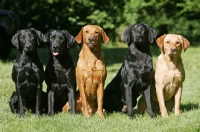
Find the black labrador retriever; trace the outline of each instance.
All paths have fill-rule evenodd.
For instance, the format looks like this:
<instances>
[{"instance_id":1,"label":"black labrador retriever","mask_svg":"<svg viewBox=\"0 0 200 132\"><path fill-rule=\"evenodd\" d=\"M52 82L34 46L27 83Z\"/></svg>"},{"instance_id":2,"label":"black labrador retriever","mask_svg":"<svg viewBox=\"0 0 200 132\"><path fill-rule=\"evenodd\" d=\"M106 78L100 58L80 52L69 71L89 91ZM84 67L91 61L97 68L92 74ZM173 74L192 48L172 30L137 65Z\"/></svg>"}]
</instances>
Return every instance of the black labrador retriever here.
<instances>
[{"instance_id":1,"label":"black labrador retriever","mask_svg":"<svg viewBox=\"0 0 200 132\"><path fill-rule=\"evenodd\" d=\"M37 49L38 45L43 41L43 34L39 31L32 28L33 29L27 29L18 31L12 38L12 40L11 40L13 44L19 51L15 60L12 72L12 79L15 83L16 91L14 91L10 98L9 103L10 108L13 113L18 113L20 117L25 115L25 110L29 110L32 112L36 113L37 117L41 115L42 107L41 105L43 96L45 96L45 93L43 93L42 88L42 84L44 80L45 76L43 66L38 56Z\"/></svg>"},{"instance_id":2,"label":"black labrador retriever","mask_svg":"<svg viewBox=\"0 0 200 132\"><path fill-rule=\"evenodd\" d=\"M71 35L65 30L50 30L49 32L44 35L44 42L48 42L50 53L49 60L45 70L45 81L47 85L48 101L48 115L52 115L56 112L60 112L62 111L62 107L69 101L70 107L70 113L75 113L75 96L76 87L75 66L72 59L72 58L69 52L70 48L75 42L75 38Z\"/></svg>"},{"instance_id":3,"label":"black labrador retriever","mask_svg":"<svg viewBox=\"0 0 200 132\"><path fill-rule=\"evenodd\" d=\"M115 111L127 113L129 117L134 118L133 107L135 107L137 103L137 99L140 95L144 93L146 101L148 102L148 111L147 111L150 117L154 118L155 116L153 112L152 111L150 99L150 91L151 79L153 76L153 72L154 72L153 68L152 59L150 52L150 45L154 40L157 34L156 31L146 24L133 24L128 27L128 28L124 33L124 37L125 41L128 45L128 51L126 55L125 56L125 60L123 64L119 70L117 74L107 86L104 92L104 108L107 112L111 112Z\"/></svg>"}]
</instances>

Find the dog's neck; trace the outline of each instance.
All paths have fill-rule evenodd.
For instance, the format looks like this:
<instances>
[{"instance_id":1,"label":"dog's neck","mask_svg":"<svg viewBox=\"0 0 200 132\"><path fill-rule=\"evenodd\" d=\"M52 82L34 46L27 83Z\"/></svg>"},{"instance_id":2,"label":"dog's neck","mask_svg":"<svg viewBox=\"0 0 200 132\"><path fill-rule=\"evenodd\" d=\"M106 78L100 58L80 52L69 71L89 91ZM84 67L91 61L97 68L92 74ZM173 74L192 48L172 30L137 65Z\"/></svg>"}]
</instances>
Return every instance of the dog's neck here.
<instances>
[{"instance_id":1,"label":"dog's neck","mask_svg":"<svg viewBox=\"0 0 200 132\"><path fill-rule=\"evenodd\" d=\"M167 54L162 54L164 55L167 62L169 62L167 65L168 69L171 69L172 70L177 68L182 61L182 59L180 55L177 55L171 56Z\"/></svg>"},{"instance_id":2,"label":"dog's neck","mask_svg":"<svg viewBox=\"0 0 200 132\"><path fill-rule=\"evenodd\" d=\"M136 45L133 41L129 46L129 48L130 50L135 49L133 50L137 49Z\"/></svg>"},{"instance_id":3,"label":"dog's neck","mask_svg":"<svg viewBox=\"0 0 200 132\"><path fill-rule=\"evenodd\" d=\"M134 45L135 46L131 48L135 48L141 52L145 53L151 56L150 49L150 43L148 42L142 43L144 44L133 42L132 42L129 47Z\"/></svg>"},{"instance_id":4,"label":"dog's neck","mask_svg":"<svg viewBox=\"0 0 200 132\"><path fill-rule=\"evenodd\" d=\"M55 56L51 54L52 58L54 63L53 64L54 68L58 69L62 69L66 67L68 67L66 66L70 64L67 62L71 62L67 60L72 59L69 53L64 53L64 54L56 56Z\"/></svg>"},{"instance_id":5,"label":"dog's neck","mask_svg":"<svg viewBox=\"0 0 200 132\"><path fill-rule=\"evenodd\" d=\"M99 60L103 60L102 51L101 52L101 47L98 47L97 51L96 48L96 47L93 49L88 48L86 45L83 45L81 53L81 55L82 53L84 58L88 63L93 65L94 64L95 66L96 61Z\"/></svg>"},{"instance_id":6,"label":"dog's neck","mask_svg":"<svg viewBox=\"0 0 200 132\"><path fill-rule=\"evenodd\" d=\"M22 52L18 52L15 62L16 65L17 63L19 67L22 67L26 65L30 65L32 68L33 63L37 65L38 63L39 58L37 52L38 51L34 51L37 53L32 53L28 54L23 51Z\"/></svg>"}]
</instances>

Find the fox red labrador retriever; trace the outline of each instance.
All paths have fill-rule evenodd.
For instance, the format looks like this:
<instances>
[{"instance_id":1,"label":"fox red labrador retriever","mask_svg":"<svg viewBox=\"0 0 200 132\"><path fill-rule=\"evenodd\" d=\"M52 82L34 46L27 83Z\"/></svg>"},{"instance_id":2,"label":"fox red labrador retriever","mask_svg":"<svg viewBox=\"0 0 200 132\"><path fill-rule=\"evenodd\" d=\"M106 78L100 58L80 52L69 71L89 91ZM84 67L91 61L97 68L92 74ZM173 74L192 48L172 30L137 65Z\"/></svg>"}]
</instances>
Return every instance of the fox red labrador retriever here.
<instances>
[{"instance_id":1,"label":"fox red labrador retriever","mask_svg":"<svg viewBox=\"0 0 200 132\"><path fill-rule=\"evenodd\" d=\"M80 52L78 62L77 61L76 74L77 82L80 93L80 98L76 98L78 99L80 103L75 105L80 106L81 104L81 108L79 107L77 108L82 109L81 112L87 117L88 117L93 113L97 113L99 117L103 118L104 117L103 110L103 104L104 86L106 78L106 68L102 51L102 42L106 43L110 40L102 28L96 25L86 25L88 26L84 26L75 38L77 42L82 44L82 48Z\"/></svg>"}]
</instances>

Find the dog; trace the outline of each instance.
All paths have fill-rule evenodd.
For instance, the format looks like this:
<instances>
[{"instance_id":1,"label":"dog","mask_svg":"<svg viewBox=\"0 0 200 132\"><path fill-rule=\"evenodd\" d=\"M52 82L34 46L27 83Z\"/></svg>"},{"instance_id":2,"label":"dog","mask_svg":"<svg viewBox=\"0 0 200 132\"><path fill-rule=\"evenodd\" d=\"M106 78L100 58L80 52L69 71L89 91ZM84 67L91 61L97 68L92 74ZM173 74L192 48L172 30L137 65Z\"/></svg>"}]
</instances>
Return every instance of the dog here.
<instances>
[{"instance_id":1,"label":"dog","mask_svg":"<svg viewBox=\"0 0 200 132\"><path fill-rule=\"evenodd\" d=\"M71 115L75 113L75 97L76 85L75 66L71 56L69 52L70 51L70 47L75 43L75 38L65 30L53 30L53 29L44 35L44 42L47 42L49 47L49 53L50 53L48 62L45 71L45 81L47 85L48 103L48 115L52 115L56 112L61 112L62 108L68 100L71 107L70 111Z\"/></svg>"},{"instance_id":2,"label":"dog","mask_svg":"<svg viewBox=\"0 0 200 132\"><path fill-rule=\"evenodd\" d=\"M45 95L42 90L42 84L45 78L43 66L38 56L37 50L38 44L39 46L42 42L43 38L43 34L39 31L32 28L30 29L20 30L13 36L11 41L12 43L19 51L14 62L14 65L12 71L12 80L14 81L16 89L11 96L9 101L9 105L12 113L19 113L19 117L23 117L25 114L25 110L29 110L39 116L41 115L42 108L41 104L43 99Z\"/></svg>"},{"instance_id":3,"label":"dog","mask_svg":"<svg viewBox=\"0 0 200 132\"><path fill-rule=\"evenodd\" d=\"M182 50L186 51L190 44L190 43L187 39L180 35L174 34L165 34L161 36L156 40L157 44L161 50L161 53L158 57L157 64L156 62L155 79L155 85L152 85L151 90L151 100L154 113L158 113L160 112L162 117L164 118L168 116L168 112L172 111L173 107L176 116L180 113L180 109L182 90L183 83L185 79L185 74L184 67L182 61L181 54ZM139 101L138 106L139 113L143 113L146 108L146 103L142 97Z\"/></svg>"},{"instance_id":4,"label":"dog","mask_svg":"<svg viewBox=\"0 0 200 132\"><path fill-rule=\"evenodd\" d=\"M75 113L81 114L83 109L82 108L82 104L80 96L80 92L78 91L76 91L75 94L75 105L76 103L75 108ZM70 111L70 106L69 102L65 102L67 103L63 106L62 111L62 113L65 113Z\"/></svg>"},{"instance_id":5,"label":"dog","mask_svg":"<svg viewBox=\"0 0 200 132\"><path fill-rule=\"evenodd\" d=\"M81 106L82 112L85 117L89 117L92 113L96 113L99 117L104 118L103 109L103 104L104 86L107 74L106 72L106 68L102 51L102 42L107 43L108 43L109 39L104 30L100 27L96 25L85 25L81 30L76 37L76 41L80 44L82 44L82 48L79 54L79 58L77 64L76 70L76 74L77 82L80 93Z\"/></svg>"},{"instance_id":6,"label":"dog","mask_svg":"<svg viewBox=\"0 0 200 132\"><path fill-rule=\"evenodd\" d=\"M152 58L150 52L150 45L154 40L157 34L157 32L147 24L143 24L137 23L139 24L131 24L128 28L124 33L124 38L125 42L129 45L128 49L124 62L116 75L107 86L104 92L104 108L107 112L111 112L116 111L126 113L130 118L134 118L133 107L135 107L137 103L137 99L143 92L148 105L148 113L153 119L155 116L153 112L152 113L150 98L150 92L151 80L153 71Z\"/></svg>"}]
</instances>

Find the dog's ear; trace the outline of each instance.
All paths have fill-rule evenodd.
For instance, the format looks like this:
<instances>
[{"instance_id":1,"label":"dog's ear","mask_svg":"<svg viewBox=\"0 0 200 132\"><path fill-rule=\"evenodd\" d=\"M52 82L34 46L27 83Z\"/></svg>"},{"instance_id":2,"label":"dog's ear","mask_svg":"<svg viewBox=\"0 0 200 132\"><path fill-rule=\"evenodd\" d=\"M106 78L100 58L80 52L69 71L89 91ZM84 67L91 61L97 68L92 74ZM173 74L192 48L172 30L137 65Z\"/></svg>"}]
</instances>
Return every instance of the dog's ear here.
<instances>
[{"instance_id":1,"label":"dog's ear","mask_svg":"<svg viewBox=\"0 0 200 132\"><path fill-rule=\"evenodd\" d=\"M50 31L45 34L44 34L43 38L43 42L49 42L50 36L50 32L51 32L55 29L51 29Z\"/></svg>"},{"instance_id":2,"label":"dog's ear","mask_svg":"<svg viewBox=\"0 0 200 132\"><path fill-rule=\"evenodd\" d=\"M102 28L101 32L104 43L108 43L109 42L109 38L106 34L104 30Z\"/></svg>"},{"instance_id":3,"label":"dog's ear","mask_svg":"<svg viewBox=\"0 0 200 132\"><path fill-rule=\"evenodd\" d=\"M72 46L75 42L75 39L72 35L67 32L69 31L63 30L61 31L67 36L65 36L67 39L67 46L69 49L71 45Z\"/></svg>"},{"instance_id":4,"label":"dog's ear","mask_svg":"<svg viewBox=\"0 0 200 132\"><path fill-rule=\"evenodd\" d=\"M182 48L183 46L184 52L185 52L189 46L190 44L190 43L187 39L182 36L181 37L183 41Z\"/></svg>"},{"instance_id":5,"label":"dog's ear","mask_svg":"<svg viewBox=\"0 0 200 132\"><path fill-rule=\"evenodd\" d=\"M79 45L80 44L82 43L83 35L83 30L84 26L75 38L75 39Z\"/></svg>"},{"instance_id":6,"label":"dog's ear","mask_svg":"<svg viewBox=\"0 0 200 132\"><path fill-rule=\"evenodd\" d=\"M130 42L130 32L131 28L136 24L133 24L129 25L129 26L125 31L123 34L124 38L124 40L128 45Z\"/></svg>"},{"instance_id":7,"label":"dog's ear","mask_svg":"<svg viewBox=\"0 0 200 132\"><path fill-rule=\"evenodd\" d=\"M156 39L157 44L163 53L164 53L164 39L166 35L165 33L164 35L163 35L158 38L157 37L157 41Z\"/></svg>"},{"instance_id":8,"label":"dog's ear","mask_svg":"<svg viewBox=\"0 0 200 132\"><path fill-rule=\"evenodd\" d=\"M44 36L45 35L41 32L33 28L30 29L33 30L35 32L37 39L38 46L42 41L43 43Z\"/></svg>"},{"instance_id":9,"label":"dog's ear","mask_svg":"<svg viewBox=\"0 0 200 132\"><path fill-rule=\"evenodd\" d=\"M156 30L155 30L148 25L146 24L144 24L148 30L148 38L151 44L152 42L153 44L154 39L156 38L157 34Z\"/></svg>"},{"instance_id":10,"label":"dog's ear","mask_svg":"<svg viewBox=\"0 0 200 132\"><path fill-rule=\"evenodd\" d=\"M19 45L19 37L20 31L19 31L12 37L11 41L14 46L19 50L20 46Z\"/></svg>"}]
</instances>

